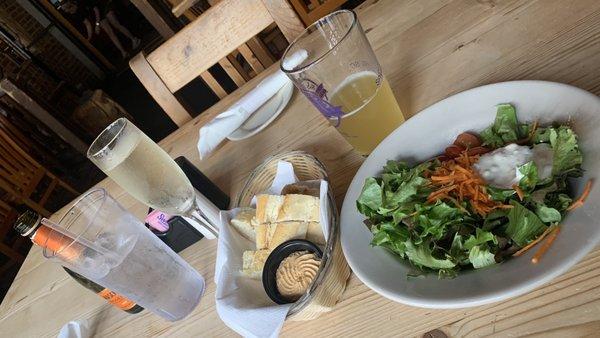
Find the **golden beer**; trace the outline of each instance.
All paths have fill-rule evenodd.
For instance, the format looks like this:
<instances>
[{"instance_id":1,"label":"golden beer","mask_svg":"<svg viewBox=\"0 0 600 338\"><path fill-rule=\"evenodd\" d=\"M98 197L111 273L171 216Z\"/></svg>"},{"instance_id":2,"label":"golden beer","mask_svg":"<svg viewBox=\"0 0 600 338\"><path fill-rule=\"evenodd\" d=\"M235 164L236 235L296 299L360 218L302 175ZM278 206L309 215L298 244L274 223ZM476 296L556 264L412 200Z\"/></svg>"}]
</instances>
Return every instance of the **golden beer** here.
<instances>
[{"instance_id":1,"label":"golden beer","mask_svg":"<svg viewBox=\"0 0 600 338\"><path fill-rule=\"evenodd\" d=\"M404 117L387 80L382 76L380 86L377 86L377 74L367 71L363 71L352 75L345 79L331 95L330 103L334 106L341 106L344 113L338 129L361 155L368 155L383 139L404 122ZM337 125L337 120L331 122Z\"/></svg>"}]
</instances>

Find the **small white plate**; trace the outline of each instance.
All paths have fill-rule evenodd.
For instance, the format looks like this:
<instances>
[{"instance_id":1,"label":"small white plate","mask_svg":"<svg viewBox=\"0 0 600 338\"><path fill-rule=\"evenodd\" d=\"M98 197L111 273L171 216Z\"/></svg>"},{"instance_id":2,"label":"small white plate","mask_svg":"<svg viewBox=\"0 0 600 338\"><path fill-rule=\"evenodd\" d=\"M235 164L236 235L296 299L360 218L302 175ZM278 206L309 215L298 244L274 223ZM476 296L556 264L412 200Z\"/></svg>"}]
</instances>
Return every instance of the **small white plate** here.
<instances>
[{"instance_id":1,"label":"small white plate","mask_svg":"<svg viewBox=\"0 0 600 338\"><path fill-rule=\"evenodd\" d=\"M226 138L232 141L242 140L250 137L258 133L268 126L271 122L275 120L280 113L284 110L291 98L294 90L294 84L290 81L283 86L275 95L266 102L247 119L241 127L236 130Z\"/></svg>"}]
</instances>

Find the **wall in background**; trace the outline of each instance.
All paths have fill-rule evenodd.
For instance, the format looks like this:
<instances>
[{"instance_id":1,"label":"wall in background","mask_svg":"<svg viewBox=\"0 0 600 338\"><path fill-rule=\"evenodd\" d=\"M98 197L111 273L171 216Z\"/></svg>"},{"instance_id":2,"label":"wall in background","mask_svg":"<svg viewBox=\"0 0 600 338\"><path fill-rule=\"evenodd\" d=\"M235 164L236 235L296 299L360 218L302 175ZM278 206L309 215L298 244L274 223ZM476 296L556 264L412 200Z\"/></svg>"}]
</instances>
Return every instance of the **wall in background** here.
<instances>
[{"instance_id":1,"label":"wall in background","mask_svg":"<svg viewBox=\"0 0 600 338\"><path fill-rule=\"evenodd\" d=\"M90 88L98 84L99 79L79 60L52 34L48 34L45 27L39 22L40 18L37 18L30 14L19 2L29 3L24 1L9 1L0 7L0 24L12 35L17 39L20 44L32 54L38 57L50 69L58 76L75 87Z\"/></svg>"}]
</instances>

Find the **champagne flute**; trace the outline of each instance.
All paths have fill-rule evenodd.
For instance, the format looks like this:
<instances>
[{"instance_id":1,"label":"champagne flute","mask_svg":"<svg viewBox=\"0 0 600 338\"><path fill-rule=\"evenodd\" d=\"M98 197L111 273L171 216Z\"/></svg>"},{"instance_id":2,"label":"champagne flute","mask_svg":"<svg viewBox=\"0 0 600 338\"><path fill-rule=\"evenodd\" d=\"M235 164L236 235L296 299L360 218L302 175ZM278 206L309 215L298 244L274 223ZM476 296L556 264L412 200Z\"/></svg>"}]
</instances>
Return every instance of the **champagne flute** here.
<instances>
[{"instance_id":1,"label":"champagne flute","mask_svg":"<svg viewBox=\"0 0 600 338\"><path fill-rule=\"evenodd\" d=\"M87 156L92 162L126 191L141 202L153 208L160 210L169 214L182 216L208 239L214 239L218 234L219 209L204 196L196 191L183 171L167 153L126 118L120 118L103 130L88 149Z\"/></svg>"}]
</instances>

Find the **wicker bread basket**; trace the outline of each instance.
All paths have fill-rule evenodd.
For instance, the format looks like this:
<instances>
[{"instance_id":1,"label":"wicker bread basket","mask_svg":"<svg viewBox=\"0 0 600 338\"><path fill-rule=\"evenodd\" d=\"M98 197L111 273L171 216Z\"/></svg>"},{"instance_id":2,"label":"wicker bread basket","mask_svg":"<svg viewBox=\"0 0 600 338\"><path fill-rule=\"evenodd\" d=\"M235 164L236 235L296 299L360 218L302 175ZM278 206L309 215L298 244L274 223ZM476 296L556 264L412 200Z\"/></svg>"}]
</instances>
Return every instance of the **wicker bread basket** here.
<instances>
[{"instance_id":1,"label":"wicker bread basket","mask_svg":"<svg viewBox=\"0 0 600 338\"><path fill-rule=\"evenodd\" d=\"M295 321L310 320L316 318L322 313L330 311L339 300L344 292L350 272L350 268L345 260L340 243L340 229L336 206L330 188L328 194L331 211L329 233L326 246L323 252L322 262L317 276L309 289L290 309L287 319ZM267 190L271 185L276 173L278 161L287 161L293 165L295 174L300 181L327 179L327 174L323 165L318 159L307 153L300 151L293 151L270 157L252 172L245 183L236 200L234 207L250 206L253 196Z\"/></svg>"}]
</instances>

